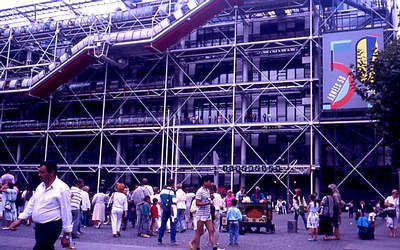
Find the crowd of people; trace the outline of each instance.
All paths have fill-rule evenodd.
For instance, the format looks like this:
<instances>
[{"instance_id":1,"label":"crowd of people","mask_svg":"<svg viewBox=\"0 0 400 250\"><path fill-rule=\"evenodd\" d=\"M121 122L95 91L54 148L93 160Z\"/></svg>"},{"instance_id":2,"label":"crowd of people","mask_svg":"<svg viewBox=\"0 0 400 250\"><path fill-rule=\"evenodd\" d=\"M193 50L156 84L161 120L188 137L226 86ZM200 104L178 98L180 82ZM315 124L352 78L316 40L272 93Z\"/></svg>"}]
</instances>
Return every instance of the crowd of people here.
<instances>
[{"instance_id":1,"label":"crowd of people","mask_svg":"<svg viewBox=\"0 0 400 250\"><path fill-rule=\"evenodd\" d=\"M56 177L57 165L49 160L40 165L39 176L42 182L36 189L30 186L22 190L18 189L10 169L6 169L0 180L1 203L0 215L4 220L3 230L15 230L22 223L29 225L34 221L36 245L33 249L54 249L54 243L63 231L61 242L63 246L69 246L70 238L76 239L80 238L84 228L92 225L98 229L107 224L111 224L112 237L118 238L129 225L136 228L138 237L149 238L156 237L159 245L164 245L163 239L166 231L170 233L170 246L178 245L176 237L178 233L194 229L194 237L187 243L191 249L199 249L201 236L207 231L210 245L217 250L222 213L228 221L229 241L230 245L238 245L239 226L243 216L243 204L248 202L261 203L266 202L266 197L259 186L254 188L254 192L249 197L243 185L236 193L222 187L218 187L207 177L202 178L198 191L192 186L183 187L181 183L176 184L171 178L162 189L150 186L147 179L143 178L139 184L133 186L117 183L111 187L100 187L97 192L91 192L83 179L76 179L71 187ZM360 237L373 238L373 234L379 203L360 203L356 208L352 201L344 204L337 186L332 184L324 188L321 196L315 193L306 198L298 187L291 202L278 198L273 206L278 214L294 213L294 220L302 219L305 229L310 231L309 241L316 241L319 234L323 234L323 240L340 240L341 214L345 207L349 213L349 217L356 213L356 223ZM392 194L383 202L381 211L390 231L390 237L395 237L399 218L399 199L397 190L393 190Z\"/></svg>"}]
</instances>

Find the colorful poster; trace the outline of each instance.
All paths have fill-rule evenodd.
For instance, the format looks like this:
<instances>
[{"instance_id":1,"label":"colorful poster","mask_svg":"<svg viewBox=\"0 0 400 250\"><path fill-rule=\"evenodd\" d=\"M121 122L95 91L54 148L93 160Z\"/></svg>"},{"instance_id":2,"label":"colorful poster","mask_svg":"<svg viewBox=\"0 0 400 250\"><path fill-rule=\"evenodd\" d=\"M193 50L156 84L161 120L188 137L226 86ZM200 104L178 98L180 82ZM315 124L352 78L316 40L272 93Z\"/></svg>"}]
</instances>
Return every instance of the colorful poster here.
<instances>
[{"instance_id":1,"label":"colorful poster","mask_svg":"<svg viewBox=\"0 0 400 250\"><path fill-rule=\"evenodd\" d=\"M360 96L356 93L356 81L350 73L354 70L354 67L365 67L376 58L376 53L383 48L383 29L369 29L367 30L353 31L323 34L323 109L328 110L352 108L363 108L368 107L368 103L362 100Z\"/></svg>"}]
</instances>

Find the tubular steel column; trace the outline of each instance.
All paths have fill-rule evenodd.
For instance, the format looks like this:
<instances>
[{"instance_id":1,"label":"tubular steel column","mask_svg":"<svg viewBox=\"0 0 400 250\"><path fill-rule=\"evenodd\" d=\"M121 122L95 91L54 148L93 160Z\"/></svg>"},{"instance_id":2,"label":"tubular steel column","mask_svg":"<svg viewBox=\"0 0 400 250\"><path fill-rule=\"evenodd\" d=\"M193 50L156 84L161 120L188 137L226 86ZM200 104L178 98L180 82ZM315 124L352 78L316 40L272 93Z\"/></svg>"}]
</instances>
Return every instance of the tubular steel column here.
<instances>
[{"instance_id":1,"label":"tubular steel column","mask_svg":"<svg viewBox=\"0 0 400 250\"><path fill-rule=\"evenodd\" d=\"M170 175L171 180L174 176L174 170L173 172L174 167L175 149L175 118L173 118L172 125L172 136L171 151L171 155L170 174Z\"/></svg>"},{"instance_id":2,"label":"tubular steel column","mask_svg":"<svg viewBox=\"0 0 400 250\"><path fill-rule=\"evenodd\" d=\"M3 98L1 103L0 118L0 131L2 131L3 118L4 114L4 100Z\"/></svg>"},{"instance_id":3,"label":"tubular steel column","mask_svg":"<svg viewBox=\"0 0 400 250\"><path fill-rule=\"evenodd\" d=\"M101 120L100 139L99 152L98 167L97 186L97 192L99 192L101 175L102 163L102 156L103 144L104 130L103 132L104 126L105 115L106 95L107 88L108 72L108 63L106 63L105 68L105 74L104 83L103 96L102 115Z\"/></svg>"},{"instance_id":4,"label":"tubular steel column","mask_svg":"<svg viewBox=\"0 0 400 250\"><path fill-rule=\"evenodd\" d=\"M160 190L162 189L163 183L163 174L164 162L165 136L166 116L167 101L167 97L168 77L168 71L169 55L167 52L166 57L165 73L164 88L164 92L163 111L163 116L162 134L161 151L160 170Z\"/></svg>"},{"instance_id":5,"label":"tubular steel column","mask_svg":"<svg viewBox=\"0 0 400 250\"><path fill-rule=\"evenodd\" d=\"M241 122L244 123L246 122L246 116L245 112L247 109L247 98L245 94L241 94ZM244 139L240 137L241 147L241 165L245 165L247 162L246 163L247 154L247 150L246 152L247 147L246 143ZM249 64L247 60L243 60L243 82L249 82L248 71ZM243 32L244 42L249 42L249 27L247 23L243 21ZM241 186L245 186L246 175L244 173L240 173L240 184Z\"/></svg>"},{"instance_id":6,"label":"tubular steel column","mask_svg":"<svg viewBox=\"0 0 400 250\"><path fill-rule=\"evenodd\" d=\"M170 114L170 110L168 109L167 115L168 117L166 127L166 134L165 157L165 167L166 165L164 176L164 184L168 183L167 182L168 176L168 160L169 142L169 125L170 119L169 121Z\"/></svg>"},{"instance_id":7,"label":"tubular steel column","mask_svg":"<svg viewBox=\"0 0 400 250\"><path fill-rule=\"evenodd\" d=\"M233 47L234 45L233 72L233 76L232 103L232 114L231 133L232 131L231 138L231 164L233 167L234 163L234 157L235 149L234 151L235 143L235 133L234 128L235 130L236 111L236 107L235 102L236 98L236 80L237 58L237 25L238 19L237 21L238 13L238 6L234 6L235 10L234 37L234 42ZM230 174L230 188L233 192L234 180L234 174L233 170Z\"/></svg>"},{"instance_id":8,"label":"tubular steel column","mask_svg":"<svg viewBox=\"0 0 400 250\"><path fill-rule=\"evenodd\" d=\"M313 137L313 118L314 120L313 114L314 110L313 109L313 0L310 0L309 7L309 15L310 21L309 19L310 26L309 24L310 32L309 40L310 66L310 78L309 76L310 84L310 120L311 124L310 129L310 193L313 193L314 188L313 177L314 179L313 166L313 148L314 144Z\"/></svg>"},{"instance_id":9,"label":"tubular steel column","mask_svg":"<svg viewBox=\"0 0 400 250\"><path fill-rule=\"evenodd\" d=\"M47 123L46 135L45 146L45 150L44 161L48 160L47 159L48 153L48 149L49 133L51 117L52 107L52 102L53 96L51 95L49 99L49 107Z\"/></svg>"},{"instance_id":10,"label":"tubular steel column","mask_svg":"<svg viewBox=\"0 0 400 250\"><path fill-rule=\"evenodd\" d=\"M245 141L242 137L241 140L241 165L245 165L246 164L247 150L246 152L247 146ZM243 113L247 108L247 100L245 95L243 94L242 93L241 100L241 109L242 115L241 119L243 124L245 121L245 117L247 117ZM241 186L245 186L245 182L246 176L244 173L241 173L241 177L240 184Z\"/></svg>"}]
</instances>

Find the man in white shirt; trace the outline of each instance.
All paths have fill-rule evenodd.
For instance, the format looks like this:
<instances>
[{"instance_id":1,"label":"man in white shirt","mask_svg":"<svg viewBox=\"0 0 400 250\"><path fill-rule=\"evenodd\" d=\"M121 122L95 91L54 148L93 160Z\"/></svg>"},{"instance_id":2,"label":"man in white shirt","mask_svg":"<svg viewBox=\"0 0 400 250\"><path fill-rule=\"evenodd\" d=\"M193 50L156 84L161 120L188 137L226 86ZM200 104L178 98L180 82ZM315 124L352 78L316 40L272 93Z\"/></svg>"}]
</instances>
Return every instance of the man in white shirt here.
<instances>
[{"instance_id":1,"label":"man in white shirt","mask_svg":"<svg viewBox=\"0 0 400 250\"><path fill-rule=\"evenodd\" d=\"M68 186L56 176L57 170L57 166L55 162L48 161L41 164L39 170L39 176L42 182L37 188L24 211L24 212L19 215L19 219L10 225L10 230L14 230L26 219L31 216L34 223L36 223L35 230L35 237L36 243L33 249L35 250L50 249L48 250L54 249L54 244L63 230L64 234L61 240L62 247L69 247L70 243L69 236L72 230L72 218L70 200L70 190Z\"/></svg>"},{"instance_id":2,"label":"man in white shirt","mask_svg":"<svg viewBox=\"0 0 400 250\"><path fill-rule=\"evenodd\" d=\"M91 205L88 192L89 192L90 188L88 186L84 186L81 191L82 197L82 203L81 207L82 211L82 224L84 227L88 227L88 214L90 210Z\"/></svg>"},{"instance_id":3,"label":"man in white shirt","mask_svg":"<svg viewBox=\"0 0 400 250\"><path fill-rule=\"evenodd\" d=\"M142 181L141 185L139 186L134 190L132 194L132 198L135 204L136 210L136 214L137 218L136 223L137 224L138 236L139 236L146 233L143 227L145 226L142 219L142 206L144 202L144 198L147 196L151 197L152 196L149 190L146 186L147 180L145 177Z\"/></svg>"},{"instance_id":4,"label":"man in white shirt","mask_svg":"<svg viewBox=\"0 0 400 250\"><path fill-rule=\"evenodd\" d=\"M240 186L240 190L236 193L236 198L238 202L239 200L239 202L243 200L243 197L245 193L245 188L244 186Z\"/></svg>"},{"instance_id":5,"label":"man in white shirt","mask_svg":"<svg viewBox=\"0 0 400 250\"><path fill-rule=\"evenodd\" d=\"M176 186L177 189L176 193L177 203L177 231L182 232L186 231L185 223L185 219L186 201L186 193L183 191L181 182Z\"/></svg>"}]
</instances>

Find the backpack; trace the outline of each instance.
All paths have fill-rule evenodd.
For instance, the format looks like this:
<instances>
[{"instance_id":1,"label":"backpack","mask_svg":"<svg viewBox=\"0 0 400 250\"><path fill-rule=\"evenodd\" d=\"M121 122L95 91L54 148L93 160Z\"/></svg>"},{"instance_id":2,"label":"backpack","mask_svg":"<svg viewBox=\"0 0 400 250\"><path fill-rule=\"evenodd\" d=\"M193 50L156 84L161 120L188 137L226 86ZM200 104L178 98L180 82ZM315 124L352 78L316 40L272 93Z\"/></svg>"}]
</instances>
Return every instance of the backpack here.
<instances>
[{"instance_id":1,"label":"backpack","mask_svg":"<svg viewBox=\"0 0 400 250\"><path fill-rule=\"evenodd\" d=\"M331 215L330 208L330 202L331 202L328 196L326 196L326 205L325 203L322 211L322 216L329 217L329 218L333 217L333 212Z\"/></svg>"}]
</instances>

